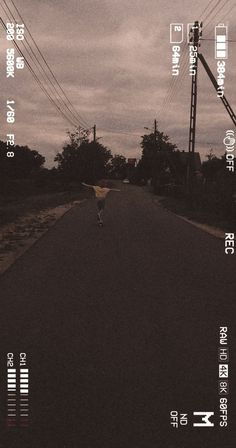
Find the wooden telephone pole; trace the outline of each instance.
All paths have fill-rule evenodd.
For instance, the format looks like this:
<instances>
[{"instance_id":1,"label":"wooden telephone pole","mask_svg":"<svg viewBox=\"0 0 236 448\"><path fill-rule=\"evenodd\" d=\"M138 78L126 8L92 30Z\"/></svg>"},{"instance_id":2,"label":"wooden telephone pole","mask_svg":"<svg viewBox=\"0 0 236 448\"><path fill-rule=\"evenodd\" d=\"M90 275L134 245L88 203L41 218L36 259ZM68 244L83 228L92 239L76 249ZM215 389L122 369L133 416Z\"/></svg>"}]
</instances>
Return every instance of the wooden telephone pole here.
<instances>
[{"instance_id":1,"label":"wooden telephone pole","mask_svg":"<svg viewBox=\"0 0 236 448\"><path fill-rule=\"evenodd\" d=\"M196 123L197 100L197 86L198 66L198 62L199 40L199 22L195 21L194 25L190 32L190 45L194 48L193 53L195 54L194 73L192 76L191 97L190 118L189 141L189 152L194 153L195 149L195 145Z\"/></svg>"},{"instance_id":2,"label":"wooden telephone pole","mask_svg":"<svg viewBox=\"0 0 236 448\"><path fill-rule=\"evenodd\" d=\"M93 141L96 142L96 125L94 125L93 128Z\"/></svg>"},{"instance_id":3,"label":"wooden telephone pole","mask_svg":"<svg viewBox=\"0 0 236 448\"><path fill-rule=\"evenodd\" d=\"M155 118L154 123L154 132L155 144L156 146L157 140L157 121Z\"/></svg>"},{"instance_id":4,"label":"wooden telephone pole","mask_svg":"<svg viewBox=\"0 0 236 448\"><path fill-rule=\"evenodd\" d=\"M188 188L191 195L192 188L192 178L194 167L195 140L196 128L197 101L197 88L198 66L199 39L200 35L199 26L199 22L195 21L193 26L190 31L189 42L190 48L193 47L191 52L194 56L195 61L193 65L192 72L191 98L190 115L189 140L189 154L188 161L187 182Z\"/></svg>"}]
</instances>

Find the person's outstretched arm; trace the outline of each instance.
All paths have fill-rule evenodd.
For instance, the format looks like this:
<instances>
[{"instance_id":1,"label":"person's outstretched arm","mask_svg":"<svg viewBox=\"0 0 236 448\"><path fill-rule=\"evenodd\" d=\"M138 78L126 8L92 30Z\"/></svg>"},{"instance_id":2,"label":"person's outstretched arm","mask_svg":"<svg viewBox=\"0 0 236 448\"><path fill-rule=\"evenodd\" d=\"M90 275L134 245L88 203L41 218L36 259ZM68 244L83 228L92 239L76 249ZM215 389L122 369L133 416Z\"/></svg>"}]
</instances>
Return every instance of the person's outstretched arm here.
<instances>
[{"instance_id":1,"label":"person's outstretched arm","mask_svg":"<svg viewBox=\"0 0 236 448\"><path fill-rule=\"evenodd\" d=\"M94 188L94 186L92 185L87 184L83 182L80 183L85 186L90 188Z\"/></svg>"},{"instance_id":2,"label":"person's outstretched arm","mask_svg":"<svg viewBox=\"0 0 236 448\"><path fill-rule=\"evenodd\" d=\"M110 191L115 191L120 192L122 190L118 189L110 189Z\"/></svg>"}]
</instances>

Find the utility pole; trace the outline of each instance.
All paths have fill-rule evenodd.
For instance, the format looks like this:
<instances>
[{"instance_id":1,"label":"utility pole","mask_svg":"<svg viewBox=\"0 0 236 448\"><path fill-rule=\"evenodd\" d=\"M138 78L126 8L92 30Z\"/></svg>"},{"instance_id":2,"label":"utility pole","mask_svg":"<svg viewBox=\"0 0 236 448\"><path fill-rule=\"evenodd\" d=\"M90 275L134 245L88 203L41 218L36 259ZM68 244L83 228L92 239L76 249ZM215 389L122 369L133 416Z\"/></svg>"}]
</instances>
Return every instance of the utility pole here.
<instances>
[{"instance_id":1,"label":"utility pole","mask_svg":"<svg viewBox=\"0 0 236 448\"><path fill-rule=\"evenodd\" d=\"M155 118L154 123L154 133L155 145L156 147L157 139L157 121Z\"/></svg>"},{"instance_id":2,"label":"utility pole","mask_svg":"<svg viewBox=\"0 0 236 448\"><path fill-rule=\"evenodd\" d=\"M189 140L189 154L188 161L187 182L190 194L191 194L192 190L192 176L194 165L195 140L196 128L197 99L197 86L198 64L199 38L200 37L199 26L199 22L195 21L193 26L190 32L189 40L190 46L190 53L191 57L194 57L194 62L191 66L192 83L191 88L191 98L190 117Z\"/></svg>"},{"instance_id":3,"label":"utility pole","mask_svg":"<svg viewBox=\"0 0 236 448\"><path fill-rule=\"evenodd\" d=\"M218 89L219 87L215 78L211 70L204 57L200 52L198 56L212 83L217 93L218 93ZM233 110L225 96L225 95L219 97L222 102L232 121L234 125L235 127L236 125L236 115Z\"/></svg>"},{"instance_id":4,"label":"utility pole","mask_svg":"<svg viewBox=\"0 0 236 448\"><path fill-rule=\"evenodd\" d=\"M78 127L79 141L79 146L80 146L82 141L81 134L81 126Z\"/></svg>"},{"instance_id":5,"label":"utility pole","mask_svg":"<svg viewBox=\"0 0 236 448\"><path fill-rule=\"evenodd\" d=\"M190 117L189 141L189 152L194 153L195 149L195 144L196 122L197 100L197 86L198 64L199 39L200 34L199 31L199 22L195 21L194 25L191 31L192 36L190 38L190 43L192 47L194 47L192 53L195 53L194 74L192 74L191 98Z\"/></svg>"},{"instance_id":6,"label":"utility pole","mask_svg":"<svg viewBox=\"0 0 236 448\"><path fill-rule=\"evenodd\" d=\"M93 128L93 141L96 142L96 125L94 125Z\"/></svg>"},{"instance_id":7,"label":"utility pole","mask_svg":"<svg viewBox=\"0 0 236 448\"><path fill-rule=\"evenodd\" d=\"M157 147L157 121L158 120L154 119L154 139L155 147ZM153 129L147 128L149 127L145 127L143 128L152 132L153 135Z\"/></svg>"}]
</instances>

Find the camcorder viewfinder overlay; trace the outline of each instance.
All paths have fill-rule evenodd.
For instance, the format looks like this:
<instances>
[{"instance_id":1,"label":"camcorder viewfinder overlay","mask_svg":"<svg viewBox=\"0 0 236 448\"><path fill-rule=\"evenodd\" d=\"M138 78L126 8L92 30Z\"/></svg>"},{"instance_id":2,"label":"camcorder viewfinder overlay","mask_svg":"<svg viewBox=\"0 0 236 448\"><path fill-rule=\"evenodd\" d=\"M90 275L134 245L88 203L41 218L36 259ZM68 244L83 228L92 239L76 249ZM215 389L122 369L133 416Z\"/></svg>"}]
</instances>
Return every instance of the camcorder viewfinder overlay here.
<instances>
[{"instance_id":1,"label":"camcorder viewfinder overlay","mask_svg":"<svg viewBox=\"0 0 236 448\"><path fill-rule=\"evenodd\" d=\"M235 444L234 378L235 374L235 252L236 206L235 141L236 109L235 73L236 61L236 5L234 0L182 1L146 0L59 0L1 0L0 5L0 130L0 300L0 448L154 448L158 447L179 448L233 448Z\"/></svg>"}]
</instances>

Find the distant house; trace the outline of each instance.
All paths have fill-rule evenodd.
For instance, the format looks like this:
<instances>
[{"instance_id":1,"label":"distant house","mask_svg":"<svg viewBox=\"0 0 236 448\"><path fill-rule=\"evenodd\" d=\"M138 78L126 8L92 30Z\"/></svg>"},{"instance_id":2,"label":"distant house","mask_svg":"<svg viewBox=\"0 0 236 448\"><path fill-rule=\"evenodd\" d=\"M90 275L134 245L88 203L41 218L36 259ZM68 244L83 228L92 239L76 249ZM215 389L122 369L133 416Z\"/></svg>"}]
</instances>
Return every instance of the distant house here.
<instances>
[{"instance_id":1,"label":"distant house","mask_svg":"<svg viewBox=\"0 0 236 448\"><path fill-rule=\"evenodd\" d=\"M128 158L127 160L127 164L132 167L135 167L137 162L137 159L135 158Z\"/></svg>"},{"instance_id":2,"label":"distant house","mask_svg":"<svg viewBox=\"0 0 236 448\"><path fill-rule=\"evenodd\" d=\"M192 155L188 152L182 151L168 152L164 151L160 151L156 153L154 168L154 172L163 171L169 172L176 183L184 183L187 175L187 171L191 161L192 169L195 173L201 171L201 161L199 152L194 153L193 160L191 157Z\"/></svg>"},{"instance_id":3,"label":"distant house","mask_svg":"<svg viewBox=\"0 0 236 448\"><path fill-rule=\"evenodd\" d=\"M134 171L137 163L137 159L135 158L128 158L126 164L126 176L127 178L131 178Z\"/></svg>"},{"instance_id":4,"label":"distant house","mask_svg":"<svg viewBox=\"0 0 236 448\"><path fill-rule=\"evenodd\" d=\"M187 169L189 162L189 156L192 155L188 152L183 151L178 153L179 155L181 164ZM197 152L194 153L193 164L193 170L196 171L201 171L201 161L200 154Z\"/></svg>"},{"instance_id":5,"label":"distant house","mask_svg":"<svg viewBox=\"0 0 236 448\"><path fill-rule=\"evenodd\" d=\"M189 167L191 162L192 170L193 172L198 173L201 171L201 161L199 153L194 153L193 159L190 157L192 156L189 152L181 151L168 152L164 151L158 151L155 156L155 160L153 164L153 169L152 184L155 190L157 191L164 186L179 185L185 185L187 180L188 172Z\"/></svg>"}]
</instances>

